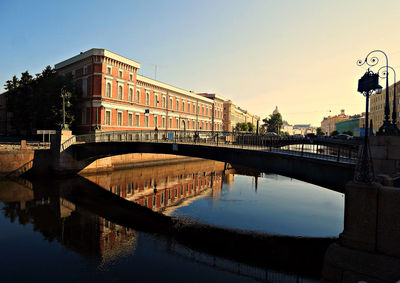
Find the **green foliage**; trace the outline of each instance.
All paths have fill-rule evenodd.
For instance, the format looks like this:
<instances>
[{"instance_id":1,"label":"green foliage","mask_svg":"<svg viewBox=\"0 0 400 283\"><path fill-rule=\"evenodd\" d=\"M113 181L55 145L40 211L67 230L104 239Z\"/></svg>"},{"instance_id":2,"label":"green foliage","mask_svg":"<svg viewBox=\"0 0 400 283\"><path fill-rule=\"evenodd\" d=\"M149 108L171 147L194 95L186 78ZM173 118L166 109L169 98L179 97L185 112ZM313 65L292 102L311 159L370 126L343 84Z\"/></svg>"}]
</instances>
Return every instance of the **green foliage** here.
<instances>
[{"instance_id":1,"label":"green foliage","mask_svg":"<svg viewBox=\"0 0 400 283\"><path fill-rule=\"evenodd\" d=\"M282 136L289 136L289 134L290 133L286 132L281 131L280 134Z\"/></svg>"},{"instance_id":2,"label":"green foliage","mask_svg":"<svg viewBox=\"0 0 400 283\"><path fill-rule=\"evenodd\" d=\"M248 124L244 122L242 123L237 123L235 127L235 130L240 131L246 131L247 133L248 129L249 131Z\"/></svg>"},{"instance_id":3,"label":"green foliage","mask_svg":"<svg viewBox=\"0 0 400 283\"><path fill-rule=\"evenodd\" d=\"M336 130L334 131L332 131L330 135L331 136L335 136L339 134L340 133Z\"/></svg>"},{"instance_id":4,"label":"green foliage","mask_svg":"<svg viewBox=\"0 0 400 283\"><path fill-rule=\"evenodd\" d=\"M267 132L274 132L278 134L280 133L280 128L282 127L283 123L282 117L280 113L276 113L278 114L272 114L267 118L263 119L264 125L264 129L266 126Z\"/></svg>"},{"instance_id":5,"label":"green foliage","mask_svg":"<svg viewBox=\"0 0 400 283\"><path fill-rule=\"evenodd\" d=\"M254 132L256 128L255 125L250 122L247 122L248 127L248 131L250 132Z\"/></svg>"},{"instance_id":6,"label":"green foliage","mask_svg":"<svg viewBox=\"0 0 400 283\"><path fill-rule=\"evenodd\" d=\"M48 66L34 78L27 71L22 73L20 80L15 76L10 80L6 81L5 87L7 91L7 103L8 111L13 113L12 123L18 134L29 135L36 129L59 129L62 123L62 99L60 95L63 87L71 93L70 103L74 105L78 103L78 98L72 80L72 76L63 76L56 74L55 70ZM74 120L77 109L75 108L66 108L66 120L70 125Z\"/></svg>"},{"instance_id":7,"label":"green foliage","mask_svg":"<svg viewBox=\"0 0 400 283\"><path fill-rule=\"evenodd\" d=\"M324 133L322 131L321 127L318 127L316 130L316 134L319 136L324 135Z\"/></svg>"},{"instance_id":8,"label":"green foliage","mask_svg":"<svg viewBox=\"0 0 400 283\"><path fill-rule=\"evenodd\" d=\"M353 132L349 130L348 131L344 131L343 134L347 134L348 135L353 136Z\"/></svg>"},{"instance_id":9,"label":"green foliage","mask_svg":"<svg viewBox=\"0 0 400 283\"><path fill-rule=\"evenodd\" d=\"M235 127L236 132L237 131L252 132L256 131L255 130L255 125L250 122L243 122L241 123L237 123Z\"/></svg>"}]
</instances>

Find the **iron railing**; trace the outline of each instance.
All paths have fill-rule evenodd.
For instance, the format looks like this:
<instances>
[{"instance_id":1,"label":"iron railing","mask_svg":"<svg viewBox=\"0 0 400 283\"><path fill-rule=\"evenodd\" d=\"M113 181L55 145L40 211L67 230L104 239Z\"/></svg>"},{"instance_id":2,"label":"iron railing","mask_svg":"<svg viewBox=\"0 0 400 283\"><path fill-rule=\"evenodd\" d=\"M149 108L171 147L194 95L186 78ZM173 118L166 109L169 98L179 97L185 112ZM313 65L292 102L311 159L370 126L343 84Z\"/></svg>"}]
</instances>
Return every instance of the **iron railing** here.
<instances>
[{"instance_id":1,"label":"iron railing","mask_svg":"<svg viewBox=\"0 0 400 283\"><path fill-rule=\"evenodd\" d=\"M61 151L73 144L113 142L137 142L160 143L193 144L201 146L213 146L231 148L240 148L248 150L255 150L264 151L282 154L321 159L344 163L356 163L358 156L359 140L346 140L346 141L323 138L307 138L272 136L258 135L246 133L230 132L194 131L154 130L133 130L129 131L111 131L75 136L65 141L61 147Z\"/></svg>"}]
</instances>

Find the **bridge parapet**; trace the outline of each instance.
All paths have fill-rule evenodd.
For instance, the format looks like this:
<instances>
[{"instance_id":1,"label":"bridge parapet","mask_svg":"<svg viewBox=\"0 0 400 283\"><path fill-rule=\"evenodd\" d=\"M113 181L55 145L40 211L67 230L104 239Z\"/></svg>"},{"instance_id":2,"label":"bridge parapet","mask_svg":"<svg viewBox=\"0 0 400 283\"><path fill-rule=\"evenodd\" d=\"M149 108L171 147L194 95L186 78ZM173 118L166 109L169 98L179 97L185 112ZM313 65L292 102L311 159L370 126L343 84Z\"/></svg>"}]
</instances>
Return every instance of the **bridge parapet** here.
<instances>
[{"instance_id":1,"label":"bridge parapet","mask_svg":"<svg viewBox=\"0 0 400 283\"><path fill-rule=\"evenodd\" d=\"M247 134L226 132L143 130L135 131L110 131L91 134L74 136L69 133L65 135L59 133L52 143L53 169L61 173L69 173L78 172L97 159L110 156L131 153L157 153L178 155L216 160L231 163L231 161L240 162L237 157L242 155L248 159L245 166L251 167L258 163L259 167L269 171L271 167L265 167L264 163L274 160L285 160L289 162L285 166L293 169L289 172L296 171L294 167L297 161L293 164L288 160L301 160L306 163L315 164L323 162L327 167L332 166L351 171L358 158L358 146L353 144L331 142L325 139L323 145L309 139L258 136L254 134ZM277 170L285 175L287 170ZM348 171L344 179L348 180Z\"/></svg>"}]
</instances>

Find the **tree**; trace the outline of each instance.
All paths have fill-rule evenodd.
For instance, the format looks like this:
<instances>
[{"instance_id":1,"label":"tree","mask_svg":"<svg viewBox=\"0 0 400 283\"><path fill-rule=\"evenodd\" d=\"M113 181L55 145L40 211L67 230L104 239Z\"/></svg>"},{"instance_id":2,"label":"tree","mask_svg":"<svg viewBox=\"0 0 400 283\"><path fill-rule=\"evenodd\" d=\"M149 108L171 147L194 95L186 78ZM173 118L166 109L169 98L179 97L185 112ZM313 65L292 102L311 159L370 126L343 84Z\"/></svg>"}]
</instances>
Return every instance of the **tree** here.
<instances>
[{"instance_id":1,"label":"tree","mask_svg":"<svg viewBox=\"0 0 400 283\"><path fill-rule=\"evenodd\" d=\"M7 105L8 111L13 113L13 118L11 122L18 134L26 135L30 135L34 129L59 129L62 123L62 101L60 94L63 87L72 94L70 102L76 106L78 106L79 99L73 83L71 75L63 76L58 75L49 65L43 71L34 78L30 75L28 71L22 72L20 80L15 76L10 80L6 81L5 87L7 91ZM73 123L78 107L72 108L66 110L66 119L69 124Z\"/></svg>"},{"instance_id":2,"label":"tree","mask_svg":"<svg viewBox=\"0 0 400 283\"><path fill-rule=\"evenodd\" d=\"M254 124L250 123L252 122L247 122L248 130L250 132L254 132L255 131L255 127Z\"/></svg>"},{"instance_id":3,"label":"tree","mask_svg":"<svg viewBox=\"0 0 400 283\"><path fill-rule=\"evenodd\" d=\"M242 123L237 123L235 129L238 131L243 131L247 132L249 130L248 125L248 124L244 122Z\"/></svg>"},{"instance_id":4,"label":"tree","mask_svg":"<svg viewBox=\"0 0 400 283\"><path fill-rule=\"evenodd\" d=\"M274 132L278 134L280 133L280 128L282 127L283 123L282 117L280 113L275 113L277 114L273 114L269 115L269 118L267 118L263 119L264 125L267 129L268 132Z\"/></svg>"},{"instance_id":5,"label":"tree","mask_svg":"<svg viewBox=\"0 0 400 283\"><path fill-rule=\"evenodd\" d=\"M323 135L325 133L322 132L322 128L320 127L319 126L316 130L316 134L319 136Z\"/></svg>"},{"instance_id":6,"label":"tree","mask_svg":"<svg viewBox=\"0 0 400 283\"><path fill-rule=\"evenodd\" d=\"M330 135L333 136L335 136L339 134L340 133L336 130L332 131Z\"/></svg>"}]
</instances>

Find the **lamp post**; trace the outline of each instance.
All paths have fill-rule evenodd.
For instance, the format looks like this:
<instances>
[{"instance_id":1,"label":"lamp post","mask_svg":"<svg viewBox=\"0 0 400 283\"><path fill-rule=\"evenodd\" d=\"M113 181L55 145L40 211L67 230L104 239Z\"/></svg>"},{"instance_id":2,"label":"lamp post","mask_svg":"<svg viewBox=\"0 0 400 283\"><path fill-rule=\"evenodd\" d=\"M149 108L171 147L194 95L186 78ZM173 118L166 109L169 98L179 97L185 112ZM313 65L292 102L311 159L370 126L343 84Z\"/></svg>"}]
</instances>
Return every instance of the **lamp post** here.
<instances>
[{"instance_id":1,"label":"lamp post","mask_svg":"<svg viewBox=\"0 0 400 283\"><path fill-rule=\"evenodd\" d=\"M70 98L71 94L71 93L65 90L65 88L64 86L61 90L61 95L63 106L63 119L62 130L69 130L69 128L68 123L67 125L65 119L66 113L65 108L66 106L69 107L69 101L66 99Z\"/></svg>"},{"instance_id":2,"label":"lamp post","mask_svg":"<svg viewBox=\"0 0 400 283\"><path fill-rule=\"evenodd\" d=\"M387 74L384 78L386 78L386 86L385 101L384 118L383 125L379 129L378 135L396 135L398 132L397 126L390 122L390 117L389 94L389 79ZM378 70L386 69L385 73L388 74L390 67L394 71L388 64L388 58L385 52L381 50L373 50L365 57L364 61L360 60L357 61L357 65L361 66L365 64L371 67L376 66L379 62L379 58L371 54L380 53L385 56L386 64Z\"/></svg>"},{"instance_id":3,"label":"lamp post","mask_svg":"<svg viewBox=\"0 0 400 283\"><path fill-rule=\"evenodd\" d=\"M397 126L397 119L396 100L396 73L393 67L389 66L387 66L387 68L384 66L378 70L378 73L381 78L385 78L388 79L389 74L387 71L387 69L389 69L393 71L394 84L393 87L393 100L392 119L392 123L391 134L394 135L399 135L400 133L400 131ZM389 93L389 91L387 88L386 93Z\"/></svg>"},{"instance_id":4,"label":"lamp post","mask_svg":"<svg viewBox=\"0 0 400 283\"><path fill-rule=\"evenodd\" d=\"M372 164L368 138L369 134L368 124L369 118L369 101L370 95L374 92L379 92L383 89L378 83L379 79L379 75L376 73L374 73L368 69L366 73L359 79L358 86L358 92L362 93L366 98L366 114L364 126L365 128L364 139L364 143L361 149L360 155L357 162L354 180L358 182L366 183L370 183L374 181L374 174Z\"/></svg>"}]
</instances>

